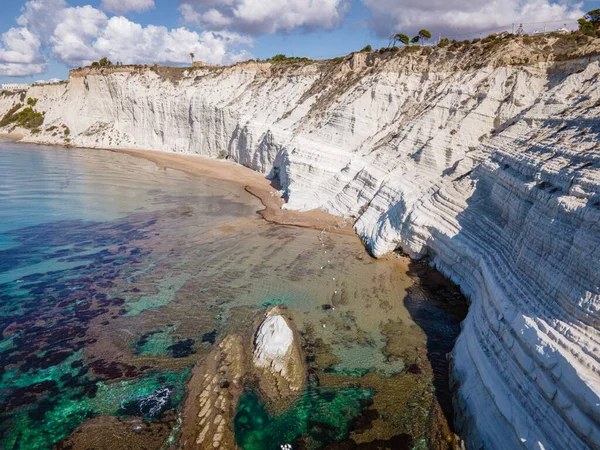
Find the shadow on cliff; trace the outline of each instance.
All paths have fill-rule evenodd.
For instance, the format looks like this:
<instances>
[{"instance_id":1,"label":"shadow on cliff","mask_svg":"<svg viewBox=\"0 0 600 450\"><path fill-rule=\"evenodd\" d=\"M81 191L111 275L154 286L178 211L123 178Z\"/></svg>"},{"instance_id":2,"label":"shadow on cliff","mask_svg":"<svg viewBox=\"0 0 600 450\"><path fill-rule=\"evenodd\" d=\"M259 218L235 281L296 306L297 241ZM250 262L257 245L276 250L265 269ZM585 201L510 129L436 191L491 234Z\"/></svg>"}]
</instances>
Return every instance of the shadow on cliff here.
<instances>
[{"instance_id":1,"label":"shadow on cliff","mask_svg":"<svg viewBox=\"0 0 600 450\"><path fill-rule=\"evenodd\" d=\"M447 228L458 231L454 235L432 228L426 245L430 254L438 255L438 264L452 275L463 279L465 292L470 292L481 307L480 291L494 293L494 298L487 298L488 321L498 317L493 327L487 323L468 324L496 337L499 348L510 349L502 337L508 332L523 351L531 355L528 361L539 366L541 359L558 368L559 377L549 374L549 380L565 395L577 393L579 399L590 399L577 405L585 418L592 418L592 405L598 397L585 383L567 358L551 346L536 352L537 345L543 345L544 339L528 333L527 318L546 324L562 323L582 329L597 327L598 319L587 312L583 306L573 307L577 299L599 294L598 277L588 275L600 273L600 259L586 258L584 248L597 248L600 243L600 229L597 225L597 202L566 211L552 208L552 199L566 194L548 181L540 182L533 188L516 191L512 186L518 181L521 187L533 182L533 176L516 171L512 162L498 157L498 166L479 166L467 180L455 179L456 183L477 183L464 209L451 218L457 223ZM466 317L467 305L458 287L448 288L451 284L441 273L428 268L424 263L412 262L408 272L421 282L407 293L405 304L413 319L427 335L427 354L433 369L436 394L448 422L452 425L452 395L449 388L449 366L444 355L452 350L460 330L459 322ZM521 394L542 408L551 406L538 383L508 352L503 360L492 355L487 363L505 379L505 387L508 391L517 383L521 383ZM558 173L573 180L582 175L572 167L589 169L597 164L580 156L570 167ZM548 422L540 421L542 412L531 410L532 420L538 420L540 430L550 436L555 432ZM572 433L570 438L588 442L575 424L567 419L565 423ZM587 279L582 279L575 268L580 267L584 260L589 266ZM554 269L547 272L537 259L527 255L544 255L544 261ZM451 198L454 192L450 190L439 197ZM448 211L439 218L449 220L452 212ZM564 412L557 408L555 418L563 416ZM569 333L562 333L561 339L569 340ZM453 316L456 321L450 324L445 318ZM586 215L579 209L590 208ZM503 316L511 312L510 319ZM509 374L508 364L514 372Z\"/></svg>"},{"instance_id":2,"label":"shadow on cliff","mask_svg":"<svg viewBox=\"0 0 600 450\"><path fill-rule=\"evenodd\" d=\"M450 388L450 382L449 362L446 355L451 352L461 329L460 324L467 314L468 308L467 301L461 293L459 288L447 279L439 272L423 262L411 261L407 273L416 283L407 290L404 304L410 314L412 319L423 331L426 335L426 343L427 357L433 371L433 382L437 400L451 429L454 430L452 395Z\"/></svg>"}]
</instances>

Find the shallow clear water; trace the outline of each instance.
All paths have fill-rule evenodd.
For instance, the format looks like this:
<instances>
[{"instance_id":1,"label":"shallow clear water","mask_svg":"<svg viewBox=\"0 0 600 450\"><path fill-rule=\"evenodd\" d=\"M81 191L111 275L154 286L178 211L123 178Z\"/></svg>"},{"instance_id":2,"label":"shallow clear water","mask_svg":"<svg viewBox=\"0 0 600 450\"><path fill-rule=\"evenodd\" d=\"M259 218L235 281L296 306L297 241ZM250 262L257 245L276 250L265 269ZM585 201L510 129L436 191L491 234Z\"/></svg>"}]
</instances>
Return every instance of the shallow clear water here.
<instances>
[{"instance_id":1,"label":"shallow clear water","mask_svg":"<svg viewBox=\"0 0 600 450\"><path fill-rule=\"evenodd\" d=\"M229 332L248 329L268 305L284 304L302 336L311 378L308 388L286 412L269 413L250 387L241 400L235 424L236 437L243 448L264 448L269 436L300 442L306 448L318 448L336 441L359 443L394 439L407 445L421 445L438 425L432 414L439 397L448 411L446 352L452 348L462 315L447 310L443 299L455 290L441 282L432 289L427 287L428 269L416 270L404 260L375 261L366 255L357 237L327 235L320 241L317 231L266 224L255 212L261 205L238 185L194 177L119 153L29 146L0 141L0 399L0 443L2 448L49 448L83 424L99 419L116 428L115 422L101 417L142 417L158 439L177 441L177 417L191 367ZM122 436L136 448L148 448L132 428ZM81 433L77 439L91 441L91 434Z\"/></svg>"}]
</instances>

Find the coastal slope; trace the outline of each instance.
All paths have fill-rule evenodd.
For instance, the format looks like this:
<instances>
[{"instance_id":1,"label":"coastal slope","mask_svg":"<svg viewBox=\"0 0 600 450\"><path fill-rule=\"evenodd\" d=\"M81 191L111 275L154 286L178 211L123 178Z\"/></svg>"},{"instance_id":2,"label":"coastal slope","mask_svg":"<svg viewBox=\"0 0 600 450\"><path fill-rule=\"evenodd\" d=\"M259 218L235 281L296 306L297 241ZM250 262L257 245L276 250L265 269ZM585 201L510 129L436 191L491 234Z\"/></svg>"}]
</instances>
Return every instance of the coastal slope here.
<instances>
[{"instance_id":1,"label":"coastal slope","mask_svg":"<svg viewBox=\"0 0 600 450\"><path fill-rule=\"evenodd\" d=\"M19 95L0 95L0 117L28 98L36 99L35 110L45 113L43 125L31 131L19 128L27 141L101 148L136 148L230 159L279 181L289 210L320 209L355 220L355 230L375 257L400 249L414 258L426 258L460 287L472 304L451 358L457 425L469 448L600 448L600 146L600 72L599 41L584 37L550 36L536 38L522 37L474 44L458 43L445 48L415 47L389 52L357 53L338 60L299 64L245 63L230 67L188 69L131 67L73 70L67 84L32 87L22 100Z\"/></svg>"}]
</instances>

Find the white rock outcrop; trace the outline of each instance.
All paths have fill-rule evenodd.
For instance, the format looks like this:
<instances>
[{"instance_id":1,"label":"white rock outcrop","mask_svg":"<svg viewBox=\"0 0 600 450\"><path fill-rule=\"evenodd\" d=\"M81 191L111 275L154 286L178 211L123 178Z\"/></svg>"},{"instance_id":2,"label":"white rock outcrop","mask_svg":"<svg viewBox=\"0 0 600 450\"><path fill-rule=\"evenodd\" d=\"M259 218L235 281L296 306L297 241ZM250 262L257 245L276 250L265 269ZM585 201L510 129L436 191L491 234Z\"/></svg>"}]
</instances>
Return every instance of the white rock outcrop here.
<instances>
[{"instance_id":1,"label":"white rock outcrop","mask_svg":"<svg viewBox=\"0 0 600 450\"><path fill-rule=\"evenodd\" d=\"M274 378L262 379L261 388L267 391L267 396L275 398L287 395L292 392L297 392L304 386L305 372L303 361L298 344L294 341L294 333L284 316L280 312L278 308L273 308L267 315L255 334L254 343L253 362L256 367L267 371Z\"/></svg>"},{"instance_id":2,"label":"white rock outcrop","mask_svg":"<svg viewBox=\"0 0 600 450\"><path fill-rule=\"evenodd\" d=\"M358 54L344 61L284 66L250 63L228 68L200 68L173 81L152 70L74 73L67 85L32 87L27 96L39 99L36 108L46 112L44 127L27 140L93 147L133 147L210 156L225 155L266 175L278 177L289 200L286 207L303 210L319 207L343 216L358 218L354 227L372 253L379 257L400 247L414 258L428 256L436 267L461 286L472 303L452 356L457 423L469 448L549 448L561 449L600 448L600 66L597 41L582 46L570 57L560 54L562 40L541 38L531 45L517 38L502 46L413 50L391 55ZM280 369L277 356L289 346L289 328L282 317L271 316L258 333L256 362ZM0 115L20 100L14 96L1 96Z\"/></svg>"},{"instance_id":3,"label":"white rock outcrop","mask_svg":"<svg viewBox=\"0 0 600 450\"><path fill-rule=\"evenodd\" d=\"M287 364L286 357L289 356L293 343L293 332L284 318L280 315L272 315L267 317L258 330L255 339L255 345L253 361L257 367L266 368L286 376Z\"/></svg>"}]
</instances>

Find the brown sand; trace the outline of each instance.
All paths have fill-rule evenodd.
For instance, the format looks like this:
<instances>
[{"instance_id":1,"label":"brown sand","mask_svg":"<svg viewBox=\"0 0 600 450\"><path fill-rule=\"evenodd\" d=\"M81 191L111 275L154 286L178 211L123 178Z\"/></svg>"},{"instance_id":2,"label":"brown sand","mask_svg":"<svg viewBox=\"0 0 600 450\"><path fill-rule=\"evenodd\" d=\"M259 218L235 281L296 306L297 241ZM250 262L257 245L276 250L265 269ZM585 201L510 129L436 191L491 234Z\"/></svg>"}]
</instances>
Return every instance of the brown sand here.
<instances>
[{"instance_id":1,"label":"brown sand","mask_svg":"<svg viewBox=\"0 0 600 450\"><path fill-rule=\"evenodd\" d=\"M151 150L127 149L89 148L95 150L111 151L145 159L150 161L162 168L169 168L181 171L194 176L200 176L232 182L244 186L246 191L260 200L264 207L259 213L265 220L271 223L314 229L321 231L347 235L355 235L351 220L330 214L320 209L315 209L303 212L281 209L285 202L277 193L271 182L258 172L238 164L226 161L217 160L197 155L187 155L156 151ZM18 141L25 136L14 132L6 134L0 133L0 138ZM35 142L25 142L30 144L45 145L58 145L53 143ZM62 145L66 147L74 147L67 145Z\"/></svg>"},{"instance_id":2,"label":"brown sand","mask_svg":"<svg viewBox=\"0 0 600 450\"><path fill-rule=\"evenodd\" d=\"M14 132L10 133L0 133L0 139L7 139L16 141L20 140L25 136L22 134Z\"/></svg>"},{"instance_id":3,"label":"brown sand","mask_svg":"<svg viewBox=\"0 0 600 450\"><path fill-rule=\"evenodd\" d=\"M157 166L179 170L194 176L202 176L231 182L244 186L246 191L260 200L264 207L259 213L267 221L271 223L309 228L338 234L355 235L351 221L332 215L319 209L303 212L281 209L285 202L277 193L269 180L259 173L243 166L226 161L222 161L194 155L186 155L155 151L128 149L107 149L107 150L145 159L154 162Z\"/></svg>"}]
</instances>

